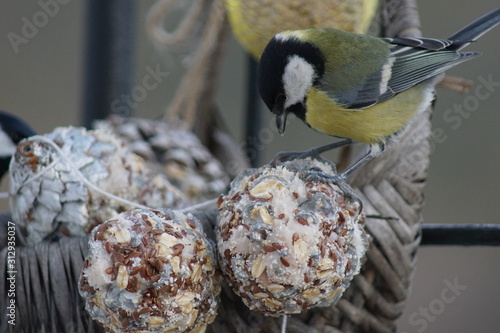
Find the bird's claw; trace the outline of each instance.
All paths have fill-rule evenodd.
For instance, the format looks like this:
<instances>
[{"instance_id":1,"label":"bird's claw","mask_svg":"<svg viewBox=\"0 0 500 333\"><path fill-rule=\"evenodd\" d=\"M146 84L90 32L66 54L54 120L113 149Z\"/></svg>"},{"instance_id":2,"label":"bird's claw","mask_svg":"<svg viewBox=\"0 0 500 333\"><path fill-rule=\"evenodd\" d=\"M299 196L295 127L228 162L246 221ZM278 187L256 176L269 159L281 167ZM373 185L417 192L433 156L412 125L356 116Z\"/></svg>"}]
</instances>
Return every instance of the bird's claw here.
<instances>
[{"instance_id":1,"label":"bird's claw","mask_svg":"<svg viewBox=\"0 0 500 333\"><path fill-rule=\"evenodd\" d=\"M345 181L346 177L343 173L340 173L335 175L331 175L321 170L315 169L310 170L306 170L302 172L302 176L304 181L315 181L328 183L332 183L338 186L349 200L358 202L360 206L360 212L363 208L362 200L353 192L351 188L346 185Z\"/></svg>"},{"instance_id":2,"label":"bird's claw","mask_svg":"<svg viewBox=\"0 0 500 333\"><path fill-rule=\"evenodd\" d=\"M291 161L308 157L303 151L287 151L285 152L281 152L277 153L273 159L269 164L273 167L275 167L289 161Z\"/></svg>"}]
</instances>

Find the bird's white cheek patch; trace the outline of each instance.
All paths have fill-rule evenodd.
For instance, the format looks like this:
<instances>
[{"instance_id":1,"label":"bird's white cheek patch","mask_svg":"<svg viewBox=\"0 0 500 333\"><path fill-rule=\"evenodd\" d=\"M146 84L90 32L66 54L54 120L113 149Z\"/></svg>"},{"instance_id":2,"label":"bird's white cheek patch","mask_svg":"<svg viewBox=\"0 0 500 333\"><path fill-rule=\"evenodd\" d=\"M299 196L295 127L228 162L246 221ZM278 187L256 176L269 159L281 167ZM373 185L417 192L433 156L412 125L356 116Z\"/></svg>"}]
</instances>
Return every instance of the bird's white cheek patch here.
<instances>
[{"instance_id":1,"label":"bird's white cheek patch","mask_svg":"<svg viewBox=\"0 0 500 333\"><path fill-rule=\"evenodd\" d=\"M287 98L284 104L285 108L303 101L308 90L312 85L314 74L314 69L311 64L310 64L302 58L295 54L288 59L288 63L285 68L282 80L284 88Z\"/></svg>"},{"instance_id":2,"label":"bird's white cheek patch","mask_svg":"<svg viewBox=\"0 0 500 333\"><path fill-rule=\"evenodd\" d=\"M7 134L0 128L0 156L9 156L13 155L16 149L16 145L15 145Z\"/></svg>"}]
</instances>

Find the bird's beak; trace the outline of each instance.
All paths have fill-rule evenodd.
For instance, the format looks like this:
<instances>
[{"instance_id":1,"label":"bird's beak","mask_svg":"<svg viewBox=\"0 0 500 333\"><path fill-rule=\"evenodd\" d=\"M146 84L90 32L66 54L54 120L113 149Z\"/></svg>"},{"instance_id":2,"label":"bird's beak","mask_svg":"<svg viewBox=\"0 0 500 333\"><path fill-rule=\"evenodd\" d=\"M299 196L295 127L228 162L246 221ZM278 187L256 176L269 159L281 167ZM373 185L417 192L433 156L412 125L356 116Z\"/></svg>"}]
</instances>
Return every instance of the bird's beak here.
<instances>
[{"instance_id":1,"label":"bird's beak","mask_svg":"<svg viewBox=\"0 0 500 333\"><path fill-rule=\"evenodd\" d=\"M285 131L287 115L288 113L284 106L284 105L286 98L284 94L278 94L277 98L276 96L275 102L271 110L274 115L275 113L276 120L276 124L278 131L281 135L283 135Z\"/></svg>"},{"instance_id":2,"label":"bird's beak","mask_svg":"<svg viewBox=\"0 0 500 333\"><path fill-rule=\"evenodd\" d=\"M286 126L287 112L283 110L282 111L281 113L276 113L276 124L278 131L281 134L279 135L284 135L285 130Z\"/></svg>"}]
</instances>

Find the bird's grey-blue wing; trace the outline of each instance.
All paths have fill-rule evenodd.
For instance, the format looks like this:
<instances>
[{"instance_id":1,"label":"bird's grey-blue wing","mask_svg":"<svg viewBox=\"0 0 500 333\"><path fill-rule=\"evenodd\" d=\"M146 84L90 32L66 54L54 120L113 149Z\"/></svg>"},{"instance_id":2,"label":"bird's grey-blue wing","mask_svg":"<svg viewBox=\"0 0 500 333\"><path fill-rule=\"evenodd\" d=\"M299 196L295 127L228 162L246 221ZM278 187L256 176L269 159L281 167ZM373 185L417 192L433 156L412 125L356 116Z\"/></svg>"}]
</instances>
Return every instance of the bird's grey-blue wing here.
<instances>
[{"instance_id":1,"label":"bird's grey-blue wing","mask_svg":"<svg viewBox=\"0 0 500 333\"><path fill-rule=\"evenodd\" d=\"M384 65L370 76L360 85L349 91L338 92L325 89L330 97L334 98L347 109L362 109L387 100L397 94L441 73L458 64L481 54L477 52L458 52L454 50L456 41L425 38L399 38L384 38L384 40L392 45L391 52Z\"/></svg>"}]
</instances>

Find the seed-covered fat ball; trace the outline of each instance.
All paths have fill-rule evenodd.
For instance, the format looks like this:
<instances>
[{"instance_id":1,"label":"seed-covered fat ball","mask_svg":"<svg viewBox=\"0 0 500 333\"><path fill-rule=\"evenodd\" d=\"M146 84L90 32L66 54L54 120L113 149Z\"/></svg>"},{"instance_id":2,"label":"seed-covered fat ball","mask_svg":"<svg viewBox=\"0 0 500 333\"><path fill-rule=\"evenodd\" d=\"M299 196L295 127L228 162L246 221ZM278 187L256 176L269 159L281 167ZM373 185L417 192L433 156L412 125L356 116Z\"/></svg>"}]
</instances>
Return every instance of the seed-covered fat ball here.
<instances>
[{"instance_id":1,"label":"seed-covered fat ball","mask_svg":"<svg viewBox=\"0 0 500 333\"><path fill-rule=\"evenodd\" d=\"M367 249L367 238L364 228L365 217L361 210L359 202L350 198L337 185L322 181L321 175L335 173L332 166L317 160L306 159L288 162L276 167L265 166L259 169L251 169L239 175L232 183L228 194L220 198L218 203L219 215L217 234L218 255L221 268L233 289L250 309L269 315L295 314L315 306L327 306L338 300L353 278L360 270L360 261Z\"/></svg>"},{"instance_id":2,"label":"seed-covered fat ball","mask_svg":"<svg viewBox=\"0 0 500 333\"><path fill-rule=\"evenodd\" d=\"M211 245L204 235L199 221L190 214L185 215L171 210L146 210L138 209L125 212L94 228L90 236L88 254L80 278L80 293L86 302L86 309L94 319L110 332L204 332L207 326L215 319L220 289L220 279Z\"/></svg>"}]
</instances>

